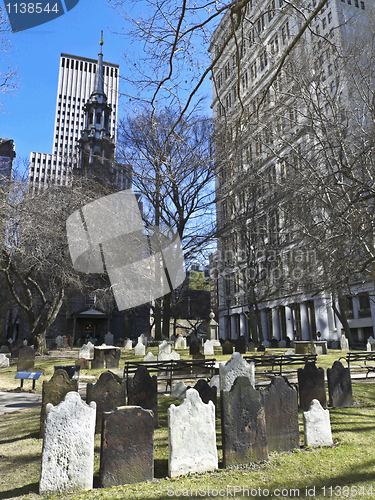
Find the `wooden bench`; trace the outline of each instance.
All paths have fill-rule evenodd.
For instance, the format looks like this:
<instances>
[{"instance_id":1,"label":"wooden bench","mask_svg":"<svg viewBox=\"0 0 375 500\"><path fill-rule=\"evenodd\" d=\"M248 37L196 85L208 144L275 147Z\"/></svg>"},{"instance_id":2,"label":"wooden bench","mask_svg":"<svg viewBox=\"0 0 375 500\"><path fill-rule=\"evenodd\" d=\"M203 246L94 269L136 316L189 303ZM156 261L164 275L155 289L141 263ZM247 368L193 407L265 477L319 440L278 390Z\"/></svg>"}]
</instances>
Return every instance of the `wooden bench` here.
<instances>
[{"instance_id":1,"label":"wooden bench","mask_svg":"<svg viewBox=\"0 0 375 500\"><path fill-rule=\"evenodd\" d=\"M24 380L33 380L32 389L33 391L35 388L35 384L36 382L43 373L44 372L37 372L19 371L14 378L16 379L20 379L21 381L20 386L22 389Z\"/></svg>"},{"instance_id":2,"label":"wooden bench","mask_svg":"<svg viewBox=\"0 0 375 500\"><path fill-rule=\"evenodd\" d=\"M349 351L346 356L339 358L339 362L340 360L345 359L348 365L349 371L352 363L360 363L357 367L367 370L366 377L367 379L369 372L375 372L375 351L367 352ZM372 365L368 365L367 362L372 362Z\"/></svg>"},{"instance_id":3,"label":"wooden bench","mask_svg":"<svg viewBox=\"0 0 375 500\"><path fill-rule=\"evenodd\" d=\"M265 370L261 373L274 375L276 374L281 375L288 372L288 373L296 371L296 368L286 370L282 368L299 365L305 365L305 363L310 362L316 363L317 358L317 354L304 354L282 355L273 355L263 354L265 355L243 356L247 362L254 362L255 368L260 367L267 367L271 369Z\"/></svg>"},{"instance_id":4,"label":"wooden bench","mask_svg":"<svg viewBox=\"0 0 375 500\"><path fill-rule=\"evenodd\" d=\"M124 372L124 377L128 386L129 377L134 374L140 366L146 367L150 375L157 375L158 381L166 381L166 392L168 392L168 387L171 391L173 381L180 380L185 380L198 379L208 377L212 377L215 373L215 359L204 360L203 358L198 360L178 360L156 361L131 361L125 363Z\"/></svg>"}]
</instances>

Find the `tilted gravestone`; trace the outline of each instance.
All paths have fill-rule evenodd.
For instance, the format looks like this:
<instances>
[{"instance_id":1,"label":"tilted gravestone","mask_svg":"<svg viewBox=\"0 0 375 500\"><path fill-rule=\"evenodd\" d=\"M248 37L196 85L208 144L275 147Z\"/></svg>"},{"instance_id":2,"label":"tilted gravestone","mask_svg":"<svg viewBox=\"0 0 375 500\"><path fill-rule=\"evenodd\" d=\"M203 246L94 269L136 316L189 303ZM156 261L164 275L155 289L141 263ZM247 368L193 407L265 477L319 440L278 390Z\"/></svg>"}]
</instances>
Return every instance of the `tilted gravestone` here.
<instances>
[{"instance_id":1,"label":"tilted gravestone","mask_svg":"<svg viewBox=\"0 0 375 500\"><path fill-rule=\"evenodd\" d=\"M184 399L186 395L186 392L188 388L183 381L179 381L175 384L174 384L171 390L171 397L178 399Z\"/></svg>"},{"instance_id":2,"label":"tilted gravestone","mask_svg":"<svg viewBox=\"0 0 375 500\"><path fill-rule=\"evenodd\" d=\"M118 407L126 405L126 383L125 378L121 384L116 380L112 373L108 372L104 372L100 376L98 380L95 384L91 383L87 384L86 402L89 404L91 401L95 401L97 406L96 421L95 432L100 434L102 425L102 412L111 411Z\"/></svg>"},{"instance_id":3,"label":"tilted gravestone","mask_svg":"<svg viewBox=\"0 0 375 500\"><path fill-rule=\"evenodd\" d=\"M276 452L292 450L299 447L298 401L298 396L296 388L291 386L286 378L277 375L266 388L261 391L265 411L268 445L269 452L277 451Z\"/></svg>"},{"instance_id":4,"label":"tilted gravestone","mask_svg":"<svg viewBox=\"0 0 375 500\"><path fill-rule=\"evenodd\" d=\"M210 387L206 380L203 379L199 379L195 385L194 388L198 392L203 403L207 404L210 401L212 401L216 409L217 399L217 391L216 387Z\"/></svg>"},{"instance_id":5,"label":"tilted gravestone","mask_svg":"<svg viewBox=\"0 0 375 500\"><path fill-rule=\"evenodd\" d=\"M216 444L215 417L215 408L211 401L207 404L203 403L198 393L195 389L188 389L184 400L179 406L171 405L168 410L169 450L168 470L169 476L173 477L190 473L211 471L218 468L218 460Z\"/></svg>"},{"instance_id":6,"label":"tilted gravestone","mask_svg":"<svg viewBox=\"0 0 375 500\"><path fill-rule=\"evenodd\" d=\"M333 444L331 430L329 414L329 410L323 409L318 400L314 399L311 403L309 410L303 413L305 446L317 447L318 446L330 446Z\"/></svg>"},{"instance_id":7,"label":"tilted gravestone","mask_svg":"<svg viewBox=\"0 0 375 500\"><path fill-rule=\"evenodd\" d=\"M233 345L230 341L226 340L222 345L222 354L225 355L232 355L233 353Z\"/></svg>"},{"instance_id":8,"label":"tilted gravestone","mask_svg":"<svg viewBox=\"0 0 375 500\"><path fill-rule=\"evenodd\" d=\"M44 431L44 426L46 414L46 407L48 403L50 403L55 406L65 399L66 393L78 391L78 379L70 379L66 371L62 369L57 369L49 381L43 381L42 390L42 401L40 421L40 437L43 437Z\"/></svg>"},{"instance_id":9,"label":"tilted gravestone","mask_svg":"<svg viewBox=\"0 0 375 500\"><path fill-rule=\"evenodd\" d=\"M34 367L35 359L35 350L30 346L24 346L19 350L18 355L17 371L28 371Z\"/></svg>"},{"instance_id":10,"label":"tilted gravestone","mask_svg":"<svg viewBox=\"0 0 375 500\"><path fill-rule=\"evenodd\" d=\"M142 408L152 410L154 415L154 424L156 428L158 425L158 407L157 384L157 376L155 375L151 377L146 367L139 366L133 378L128 378L128 400L127 404L130 406L141 406Z\"/></svg>"},{"instance_id":11,"label":"tilted gravestone","mask_svg":"<svg viewBox=\"0 0 375 500\"><path fill-rule=\"evenodd\" d=\"M229 361L224 364L222 362L219 366L220 384L221 390L228 391L230 390L233 384L235 379L240 376L246 376L250 381L252 386L255 387L255 366L253 362L247 363L242 357L240 353L234 353Z\"/></svg>"},{"instance_id":12,"label":"tilted gravestone","mask_svg":"<svg viewBox=\"0 0 375 500\"><path fill-rule=\"evenodd\" d=\"M224 467L237 464L245 464L260 461L268 458L268 451L265 413L262 398L258 391L254 389L250 381L247 377L239 376L234 382L230 391L221 390L221 417Z\"/></svg>"},{"instance_id":13,"label":"tilted gravestone","mask_svg":"<svg viewBox=\"0 0 375 500\"><path fill-rule=\"evenodd\" d=\"M235 352L238 352L242 354L246 354L246 338L243 336L238 337L240 338L235 339Z\"/></svg>"},{"instance_id":14,"label":"tilted gravestone","mask_svg":"<svg viewBox=\"0 0 375 500\"><path fill-rule=\"evenodd\" d=\"M300 407L304 410L308 410L313 399L317 399L323 407L327 406L324 372L324 368L317 368L314 362L307 362L304 367L297 370L300 403Z\"/></svg>"},{"instance_id":15,"label":"tilted gravestone","mask_svg":"<svg viewBox=\"0 0 375 500\"><path fill-rule=\"evenodd\" d=\"M69 492L73 491L88 490L93 487L95 421L96 405L93 401L89 406L84 403L77 392L70 392L66 394L65 399L56 406L48 404L46 408L46 418L42 457L42 469L39 489L41 494Z\"/></svg>"},{"instance_id":16,"label":"tilted gravestone","mask_svg":"<svg viewBox=\"0 0 375 500\"><path fill-rule=\"evenodd\" d=\"M327 369L328 390L329 398L329 405L332 407L348 407L353 405L353 400L351 378L349 368L345 368L340 361L335 361L331 369Z\"/></svg>"},{"instance_id":17,"label":"tilted gravestone","mask_svg":"<svg viewBox=\"0 0 375 500\"><path fill-rule=\"evenodd\" d=\"M112 411L103 413L103 418L101 442L100 469L101 487L107 487L153 480L154 476L154 417L152 411L144 409L138 406L123 406Z\"/></svg>"},{"instance_id":18,"label":"tilted gravestone","mask_svg":"<svg viewBox=\"0 0 375 500\"><path fill-rule=\"evenodd\" d=\"M90 342L88 342L88 343L82 346L79 351L79 359L84 358L89 360L94 358L94 345Z\"/></svg>"}]
</instances>

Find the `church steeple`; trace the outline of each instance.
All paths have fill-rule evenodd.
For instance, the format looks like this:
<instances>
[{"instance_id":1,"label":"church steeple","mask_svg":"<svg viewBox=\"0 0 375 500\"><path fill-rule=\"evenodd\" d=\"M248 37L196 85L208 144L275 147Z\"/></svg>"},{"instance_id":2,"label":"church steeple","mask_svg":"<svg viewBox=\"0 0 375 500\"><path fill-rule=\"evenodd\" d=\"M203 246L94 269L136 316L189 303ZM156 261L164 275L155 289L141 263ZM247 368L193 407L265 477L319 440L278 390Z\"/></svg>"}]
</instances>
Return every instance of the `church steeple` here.
<instances>
[{"instance_id":1,"label":"church steeple","mask_svg":"<svg viewBox=\"0 0 375 500\"><path fill-rule=\"evenodd\" d=\"M107 97L104 91L104 72L102 48L103 44L103 32L101 32L100 49L96 71L94 89L90 97L84 106L85 116L85 127L82 133L79 141L80 155L81 155L80 162L81 168L84 168L87 176L89 174L87 166L93 171L93 164L105 166L109 171L113 162L115 145L110 133L110 118L112 109L107 102Z\"/></svg>"}]
</instances>

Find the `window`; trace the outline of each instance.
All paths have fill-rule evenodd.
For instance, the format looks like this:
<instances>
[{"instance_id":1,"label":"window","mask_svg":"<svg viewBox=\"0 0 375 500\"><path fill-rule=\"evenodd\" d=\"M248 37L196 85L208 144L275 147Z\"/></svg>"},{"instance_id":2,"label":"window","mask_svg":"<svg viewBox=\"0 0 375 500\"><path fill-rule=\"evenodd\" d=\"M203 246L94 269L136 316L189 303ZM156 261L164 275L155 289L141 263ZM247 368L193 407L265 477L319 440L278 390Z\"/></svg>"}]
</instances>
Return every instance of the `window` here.
<instances>
[{"instance_id":1,"label":"window","mask_svg":"<svg viewBox=\"0 0 375 500\"><path fill-rule=\"evenodd\" d=\"M327 17L328 21L328 24L331 24L332 20L332 14L333 13L329 12Z\"/></svg>"},{"instance_id":2,"label":"window","mask_svg":"<svg viewBox=\"0 0 375 500\"><path fill-rule=\"evenodd\" d=\"M289 37L290 33L289 32L289 23L287 22L282 28L282 40L284 45L287 44Z\"/></svg>"},{"instance_id":3,"label":"window","mask_svg":"<svg viewBox=\"0 0 375 500\"><path fill-rule=\"evenodd\" d=\"M331 76L332 76L333 72L333 66L334 65L330 64L328 66L328 75Z\"/></svg>"},{"instance_id":4,"label":"window","mask_svg":"<svg viewBox=\"0 0 375 500\"><path fill-rule=\"evenodd\" d=\"M270 45L271 49L271 54L274 55L279 52L279 47L278 36L277 36L271 41Z\"/></svg>"},{"instance_id":5,"label":"window","mask_svg":"<svg viewBox=\"0 0 375 500\"><path fill-rule=\"evenodd\" d=\"M250 68L250 72L251 78L253 81L257 76L257 66L255 61L251 66Z\"/></svg>"},{"instance_id":6,"label":"window","mask_svg":"<svg viewBox=\"0 0 375 500\"><path fill-rule=\"evenodd\" d=\"M323 18L322 23L322 29L324 30L326 28L327 24L326 18Z\"/></svg>"},{"instance_id":7,"label":"window","mask_svg":"<svg viewBox=\"0 0 375 500\"><path fill-rule=\"evenodd\" d=\"M265 50L260 56L260 69L263 70L267 65L268 64L267 53Z\"/></svg>"},{"instance_id":8,"label":"window","mask_svg":"<svg viewBox=\"0 0 375 500\"><path fill-rule=\"evenodd\" d=\"M362 0L361 2L361 9L364 10L365 10L365 4Z\"/></svg>"}]
</instances>

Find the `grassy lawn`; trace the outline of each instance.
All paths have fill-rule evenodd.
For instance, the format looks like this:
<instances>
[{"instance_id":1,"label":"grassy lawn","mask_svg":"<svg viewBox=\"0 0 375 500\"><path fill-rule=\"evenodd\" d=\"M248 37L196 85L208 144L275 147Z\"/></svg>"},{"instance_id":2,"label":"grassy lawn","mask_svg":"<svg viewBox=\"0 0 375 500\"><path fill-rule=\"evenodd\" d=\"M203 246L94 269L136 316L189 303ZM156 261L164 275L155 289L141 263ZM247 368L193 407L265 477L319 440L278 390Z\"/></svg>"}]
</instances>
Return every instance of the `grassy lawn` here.
<instances>
[{"instance_id":1,"label":"grassy lawn","mask_svg":"<svg viewBox=\"0 0 375 500\"><path fill-rule=\"evenodd\" d=\"M369 500L375 496L375 422L374 418L375 404L375 382L355 383L353 389L355 404L350 408L330 410L334 447L307 450L303 446L303 427L302 412L299 416L301 449L291 452L271 455L268 461L236 468L222 469L206 474L197 474L172 479L167 477L168 450L167 409L171 403L181 404L167 396L159 396L159 413L160 427L155 430L155 481L104 489L98 487L99 469L100 437L96 436L94 489L88 492L50 496L48 498L89 500L103 498L113 499L162 500L170 498L217 498L221 497L252 498L276 497L283 498L344 498ZM42 441L38 436L40 408L0 415L0 499L19 498L32 500L38 498L38 483L40 474ZM59 364L71 364L72 360L37 360L36 364L44 368L47 379L53 374L53 366ZM327 356L319 356L318 366L330 367L342 353L338 351ZM15 374L16 367L11 365L10 369L1 369L1 387ZM217 439L219 463L222 459L220 422L217 417ZM9 372L4 379L3 371Z\"/></svg>"}]
</instances>

